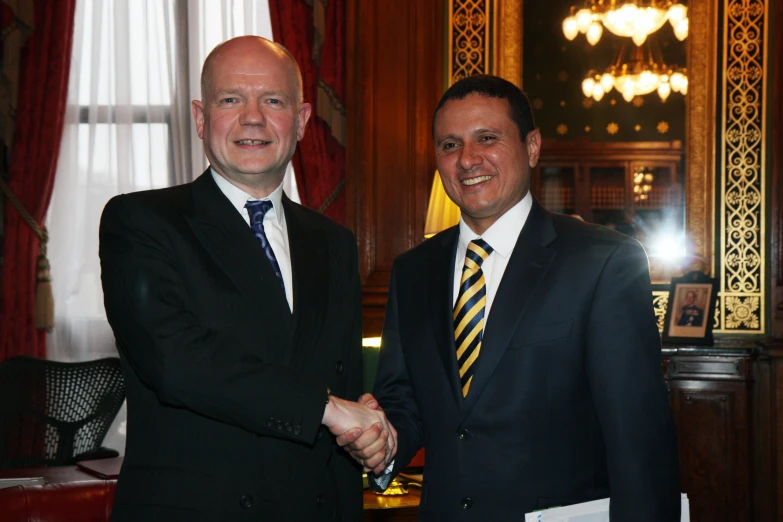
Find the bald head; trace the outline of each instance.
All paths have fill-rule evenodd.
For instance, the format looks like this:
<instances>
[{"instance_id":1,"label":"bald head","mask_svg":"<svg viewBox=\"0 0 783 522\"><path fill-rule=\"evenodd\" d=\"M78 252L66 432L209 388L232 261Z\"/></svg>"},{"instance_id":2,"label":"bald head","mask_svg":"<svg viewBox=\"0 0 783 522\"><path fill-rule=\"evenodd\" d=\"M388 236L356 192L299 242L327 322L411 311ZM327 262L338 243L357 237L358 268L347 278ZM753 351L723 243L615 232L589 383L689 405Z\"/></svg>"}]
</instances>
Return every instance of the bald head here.
<instances>
[{"instance_id":1,"label":"bald head","mask_svg":"<svg viewBox=\"0 0 783 522\"><path fill-rule=\"evenodd\" d=\"M231 60L235 53L249 54L254 53L272 53L287 61L291 68L291 72L295 80L296 98L297 104L301 104L303 100L302 78L300 69L297 62L291 54L284 46L264 38L256 36L240 36L218 44L209 54L205 60L202 68L200 81L201 99L206 100L210 93L214 84L212 76L215 63L224 60Z\"/></svg>"}]
</instances>

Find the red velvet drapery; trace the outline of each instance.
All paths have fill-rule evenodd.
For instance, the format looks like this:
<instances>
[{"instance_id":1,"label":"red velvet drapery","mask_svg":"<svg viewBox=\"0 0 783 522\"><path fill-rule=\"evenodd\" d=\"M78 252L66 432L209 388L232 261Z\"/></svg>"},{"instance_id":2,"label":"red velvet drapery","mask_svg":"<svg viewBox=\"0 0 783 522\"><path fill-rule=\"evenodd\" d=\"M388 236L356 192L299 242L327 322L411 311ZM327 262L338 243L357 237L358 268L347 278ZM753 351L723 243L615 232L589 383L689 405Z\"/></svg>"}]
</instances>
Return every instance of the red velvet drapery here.
<instances>
[{"instance_id":1,"label":"red velvet drapery","mask_svg":"<svg viewBox=\"0 0 783 522\"><path fill-rule=\"evenodd\" d=\"M21 51L20 58L17 109L8 180L9 187L38 224L42 224L50 201L63 129L71 55L76 0L59 0L55 1L35 0L34 5L34 25ZM36 329L35 314L36 262L39 251L38 239L28 224L23 221L16 209L6 201L4 214L5 224L3 247L2 283L0 297L0 361L15 355L47 356L45 332Z\"/></svg>"},{"instance_id":2,"label":"red velvet drapery","mask_svg":"<svg viewBox=\"0 0 783 522\"><path fill-rule=\"evenodd\" d=\"M345 223L345 112L343 103L345 78L344 54L345 10L344 0L314 1L308 3L304 0L269 0L274 40L288 49L299 63L303 78L304 100L313 104L313 113L304 138L297 149L293 161L298 186L303 204L320 211L340 223Z\"/></svg>"}]
</instances>

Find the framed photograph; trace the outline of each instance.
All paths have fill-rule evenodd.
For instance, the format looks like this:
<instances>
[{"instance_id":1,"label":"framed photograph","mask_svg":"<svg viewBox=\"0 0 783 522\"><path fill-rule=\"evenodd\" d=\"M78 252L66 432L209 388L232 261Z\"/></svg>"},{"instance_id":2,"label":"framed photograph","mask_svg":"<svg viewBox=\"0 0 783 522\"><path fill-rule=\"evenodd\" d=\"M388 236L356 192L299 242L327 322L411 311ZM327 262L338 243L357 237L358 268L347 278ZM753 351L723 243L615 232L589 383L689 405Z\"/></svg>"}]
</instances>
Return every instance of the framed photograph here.
<instances>
[{"instance_id":1,"label":"framed photograph","mask_svg":"<svg viewBox=\"0 0 783 522\"><path fill-rule=\"evenodd\" d=\"M662 338L664 343L682 343L704 345L711 345L713 341L712 330L717 299L717 280L699 271L693 271L681 277L672 279Z\"/></svg>"}]
</instances>

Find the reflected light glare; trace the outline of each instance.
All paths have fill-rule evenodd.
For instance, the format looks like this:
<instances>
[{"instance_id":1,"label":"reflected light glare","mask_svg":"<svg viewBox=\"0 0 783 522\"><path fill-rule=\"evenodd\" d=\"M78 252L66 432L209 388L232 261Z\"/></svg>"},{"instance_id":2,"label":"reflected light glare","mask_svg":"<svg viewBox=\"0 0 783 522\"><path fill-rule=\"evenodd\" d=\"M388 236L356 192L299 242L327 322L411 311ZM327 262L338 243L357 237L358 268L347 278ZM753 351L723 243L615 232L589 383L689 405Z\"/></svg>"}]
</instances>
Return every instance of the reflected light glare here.
<instances>
[{"instance_id":1,"label":"reflected light glare","mask_svg":"<svg viewBox=\"0 0 783 522\"><path fill-rule=\"evenodd\" d=\"M664 259L673 260L686 255L685 242L683 237L679 237L675 234L662 231L657 235L652 243L652 247L650 251L651 256L658 257Z\"/></svg>"}]
</instances>

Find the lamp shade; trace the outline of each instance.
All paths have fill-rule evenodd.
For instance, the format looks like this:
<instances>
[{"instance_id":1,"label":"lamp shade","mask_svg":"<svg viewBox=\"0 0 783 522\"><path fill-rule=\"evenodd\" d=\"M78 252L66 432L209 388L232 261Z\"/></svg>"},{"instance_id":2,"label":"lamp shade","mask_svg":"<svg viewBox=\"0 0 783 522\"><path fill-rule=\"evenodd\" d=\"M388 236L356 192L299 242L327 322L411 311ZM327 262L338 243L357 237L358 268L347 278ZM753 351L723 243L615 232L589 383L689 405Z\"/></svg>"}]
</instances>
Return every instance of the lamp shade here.
<instances>
[{"instance_id":1,"label":"lamp shade","mask_svg":"<svg viewBox=\"0 0 783 522\"><path fill-rule=\"evenodd\" d=\"M427 213L424 234L424 238L429 238L441 231L458 224L460 216L460 208L450 200L444 189L439 172L436 169L431 192Z\"/></svg>"}]
</instances>

